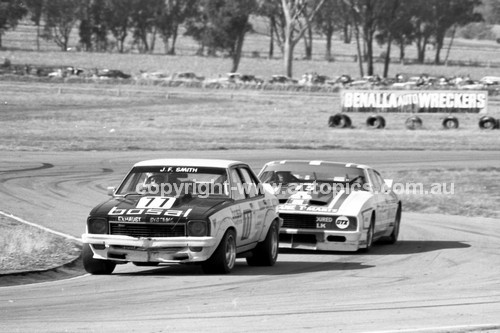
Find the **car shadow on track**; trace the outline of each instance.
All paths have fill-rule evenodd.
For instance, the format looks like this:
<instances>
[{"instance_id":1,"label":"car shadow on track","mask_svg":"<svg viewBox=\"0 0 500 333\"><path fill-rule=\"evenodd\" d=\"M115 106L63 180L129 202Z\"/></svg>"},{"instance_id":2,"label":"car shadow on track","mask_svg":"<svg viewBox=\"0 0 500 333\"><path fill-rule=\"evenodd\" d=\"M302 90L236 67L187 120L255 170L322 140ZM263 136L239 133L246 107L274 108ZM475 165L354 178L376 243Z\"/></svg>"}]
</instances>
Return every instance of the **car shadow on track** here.
<instances>
[{"instance_id":1,"label":"car shadow on track","mask_svg":"<svg viewBox=\"0 0 500 333\"><path fill-rule=\"evenodd\" d=\"M259 267L255 266L248 266L244 260L239 259L230 275L244 276L265 275L288 275L327 271L359 270L375 267L372 265L367 265L357 262L326 262L317 261L313 262L309 261L278 261L273 267L263 266ZM145 268L139 271L121 272L116 272L112 275L129 276L187 276L200 275L213 276L213 274L204 274L200 266L194 265L173 265L169 266L160 266L153 268Z\"/></svg>"},{"instance_id":2,"label":"car shadow on track","mask_svg":"<svg viewBox=\"0 0 500 333\"><path fill-rule=\"evenodd\" d=\"M464 242L458 241L421 240L401 240L392 245L390 244L376 243L367 254L370 255L401 255L414 254L435 251L453 249L464 249L469 248L472 246Z\"/></svg>"},{"instance_id":3,"label":"car shadow on track","mask_svg":"<svg viewBox=\"0 0 500 333\"><path fill-rule=\"evenodd\" d=\"M361 270L375 267L375 265L368 265L361 262L357 262L356 258L366 256L383 255L387 256L394 255L405 255L444 250L453 249L463 249L470 248L470 245L459 241L435 241L413 240L402 240L393 245L376 243L368 252L350 252L328 251L301 250L295 249L280 249L280 255L284 255L288 257L281 256L273 267L262 267L248 266L244 259L238 259L234 268L230 275L244 276L265 275L271 276L276 275L288 275L309 273L327 271ZM125 271L112 273L113 275L128 276L181 276L204 275L200 265L169 265L171 266L144 267L136 271ZM297 260L287 255L306 257Z\"/></svg>"}]
</instances>

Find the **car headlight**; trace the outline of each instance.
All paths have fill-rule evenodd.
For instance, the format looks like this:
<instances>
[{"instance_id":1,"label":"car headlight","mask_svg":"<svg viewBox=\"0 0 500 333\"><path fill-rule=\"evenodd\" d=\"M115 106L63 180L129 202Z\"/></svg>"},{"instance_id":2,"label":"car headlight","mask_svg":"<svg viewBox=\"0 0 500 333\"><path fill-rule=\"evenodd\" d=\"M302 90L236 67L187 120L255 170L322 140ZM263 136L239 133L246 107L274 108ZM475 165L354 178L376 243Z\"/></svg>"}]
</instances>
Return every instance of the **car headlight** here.
<instances>
[{"instance_id":1,"label":"car headlight","mask_svg":"<svg viewBox=\"0 0 500 333\"><path fill-rule=\"evenodd\" d=\"M208 225L206 221L200 220L191 220L193 221L188 221L187 226L187 232L188 236L207 236L208 234Z\"/></svg>"},{"instance_id":2,"label":"car headlight","mask_svg":"<svg viewBox=\"0 0 500 333\"><path fill-rule=\"evenodd\" d=\"M89 218L88 221L88 232L91 234L108 234L108 223L107 219L103 218Z\"/></svg>"}]
</instances>

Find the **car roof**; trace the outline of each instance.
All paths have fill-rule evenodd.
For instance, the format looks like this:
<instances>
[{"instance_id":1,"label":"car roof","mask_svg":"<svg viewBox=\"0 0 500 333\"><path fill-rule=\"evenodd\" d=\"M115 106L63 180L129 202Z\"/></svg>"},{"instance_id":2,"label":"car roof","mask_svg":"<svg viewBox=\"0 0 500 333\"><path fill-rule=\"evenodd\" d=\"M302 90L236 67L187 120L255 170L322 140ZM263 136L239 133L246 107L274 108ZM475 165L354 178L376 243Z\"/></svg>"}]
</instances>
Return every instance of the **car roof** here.
<instances>
[{"instance_id":1,"label":"car roof","mask_svg":"<svg viewBox=\"0 0 500 333\"><path fill-rule=\"evenodd\" d=\"M370 169L372 168L366 165L354 163L338 162L329 161L317 160L282 160L280 161L271 161L267 163L266 162L266 166L274 164L279 164L283 165L290 164L301 164L305 165L307 164L312 166L317 165L321 165L342 166L352 168Z\"/></svg>"},{"instance_id":2,"label":"car roof","mask_svg":"<svg viewBox=\"0 0 500 333\"><path fill-rule=\"evenodd\" d=\"M193 159L186 158L182 159L163 159L147 160L136 163L133 167L144 166L175 166L198 167L206 167L223 168L227 168L234 165L245 164L245 163L238 161L231 160L213 159Z\"/></svg>"}]
</instances>

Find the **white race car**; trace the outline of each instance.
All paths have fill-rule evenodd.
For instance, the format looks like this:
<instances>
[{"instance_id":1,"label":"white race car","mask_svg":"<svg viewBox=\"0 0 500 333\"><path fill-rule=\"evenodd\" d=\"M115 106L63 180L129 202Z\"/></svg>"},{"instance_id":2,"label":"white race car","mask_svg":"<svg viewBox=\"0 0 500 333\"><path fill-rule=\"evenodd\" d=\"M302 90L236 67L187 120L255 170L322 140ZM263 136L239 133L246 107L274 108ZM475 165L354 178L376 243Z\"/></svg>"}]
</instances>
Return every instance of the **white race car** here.
<instances>
[{"instance_id":1,"label":"white race car","mask_svg":"<svg viewBox=\"0 0 500 333\"><path fill-rule=\"evenodd\" d=\"M91 274L111 274L117 263L131 262L140 266L179 263L200 263L206 273L228 273L233 269L237 255L244 254L249 265L273 266L277 259L280 222L276 209L278 202L270 187L263 186L248 165L241 162L220 160L163 159L139 162L134 166L117 189L108 188L111 199L93 208L87 220L87 232L82 235L84 268Z\"/></svg>"},{"instance_id":2,"label":"white race car","mask_svg":"<svg viewBox=\"0 0 500 333\"><path fill-rule=\"evenodd\" d=\"M280 247L304 249L340 251L356 251L360 249L368 250L374 241L385 239L390 243L395 243L398 238L402 211L401 202L391 188L390 181L385 181L377 171L370 167L364 165L317 161L269 161L258 174L261 181L272 185L280 202L278 209L283 222L280 232Z\"/></svg>"}]
</instances>

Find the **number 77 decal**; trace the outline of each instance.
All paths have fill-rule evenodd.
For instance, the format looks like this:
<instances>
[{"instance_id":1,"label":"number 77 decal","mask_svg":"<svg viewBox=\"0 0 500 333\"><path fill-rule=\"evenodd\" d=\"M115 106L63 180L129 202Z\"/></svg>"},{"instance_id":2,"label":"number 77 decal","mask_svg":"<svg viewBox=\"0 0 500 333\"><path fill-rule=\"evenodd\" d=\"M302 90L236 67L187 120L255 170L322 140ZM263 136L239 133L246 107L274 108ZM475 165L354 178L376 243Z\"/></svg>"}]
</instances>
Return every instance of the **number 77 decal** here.
<instances>
[{"instance_id":1,"label":"number 77 decal","mask_svg":"<svg viewBox=\"0 0 500 333\"><path fill-rule=\"evenodd\" d=\"M137 204L136 208L151 208L170 209L173 205L176 199L175 197L142 197Z\"/></svg>"},{"instance_id":2,"label":"number 77 decal","mask_svg":"<svg viewBox=\"0 0 500 333\"><path fill-rule=\"evenodd\" d=\"M243 227L241 239L242 240L248 239L250 235L251 230L252 218L252 211L250 210L246 210L244 211L243 212Z\"/></svg>"}]
</instances>

